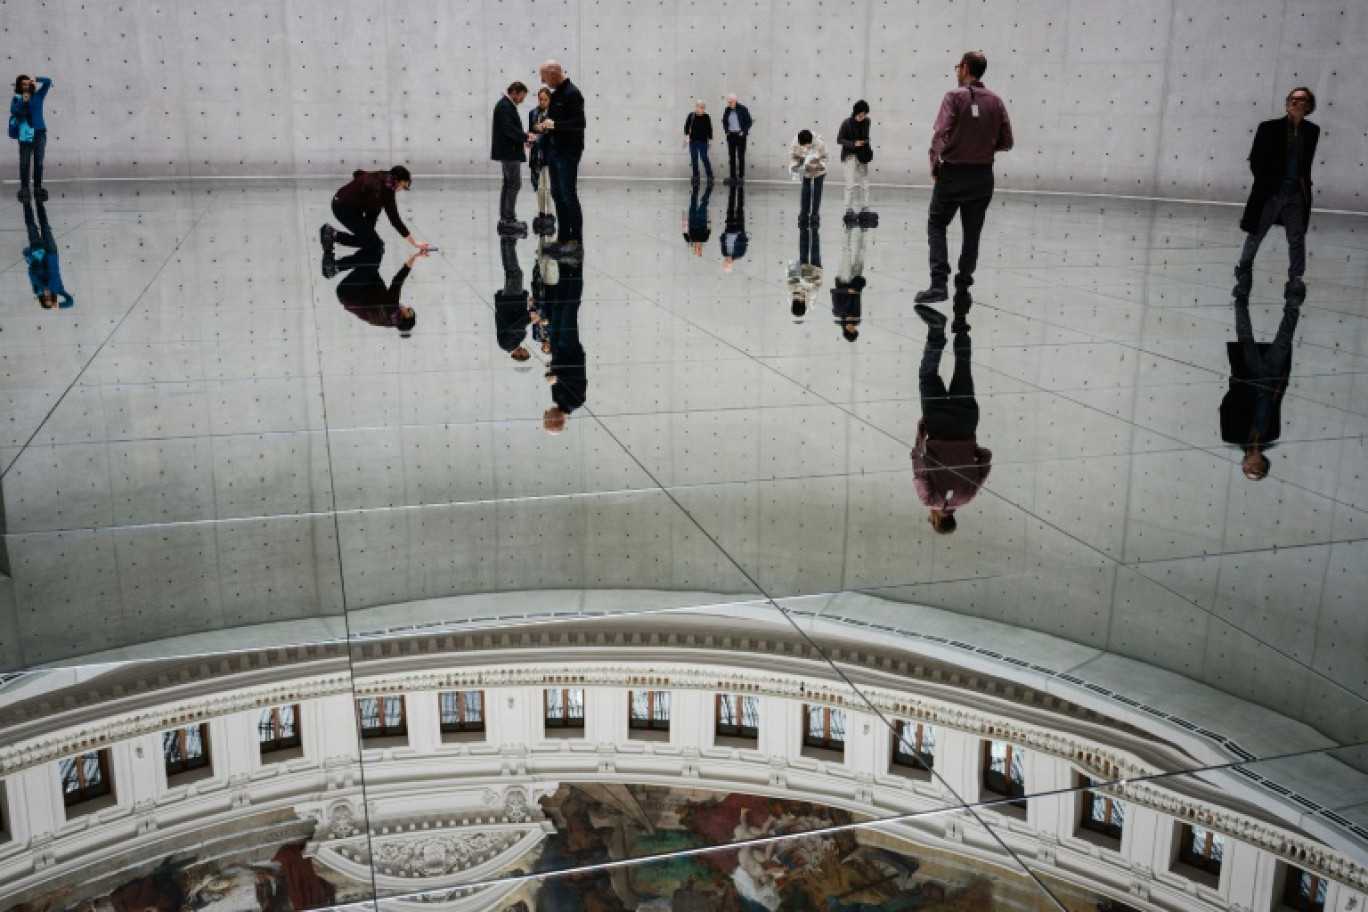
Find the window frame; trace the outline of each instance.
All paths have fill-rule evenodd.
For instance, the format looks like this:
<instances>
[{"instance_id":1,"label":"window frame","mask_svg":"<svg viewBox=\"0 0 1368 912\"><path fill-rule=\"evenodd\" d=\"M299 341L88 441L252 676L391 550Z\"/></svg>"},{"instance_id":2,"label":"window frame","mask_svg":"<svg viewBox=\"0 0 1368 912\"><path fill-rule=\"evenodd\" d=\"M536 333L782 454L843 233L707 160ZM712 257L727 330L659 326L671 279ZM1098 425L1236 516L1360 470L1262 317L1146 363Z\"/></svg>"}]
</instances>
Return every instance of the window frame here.
<instances>
[{"instance_id":1,"label":"window frame","mask_svg":"<svg viewBox=\"0 0 1368 912\"><path fill-rule=\"evenodd\" d=\"M408 734L406 695L398 693L389 693L356 698L356 707L359 735L362 740L374 740L386 738L406 738ZM376 700L378 727L367 728L362 710L362 703L368 700ZM398 699L399 721L394 725L388 724L386 719L387 701Z\"/></svg>"},{"instance_id":2,"label":"window frame","mask_svg":"<svg viewBox=\"0 0 1368 912\"><path fill-rule=\"evenodd\" d=\"M300 703L287 703L262 707L257 717L258 752L260 756L302 748L302 712ZM294 732L293 736L282 736L283 727L280 720L281 710L287 708L293 712L293 718L290 724ZM263 730L263 716L268 711L271 715L271 727L274 737L265 741L260 737Z\"/></svg>"},{"instance_id":3,"label":"window frame","mask_svg":"<svg viewBox=\"0 0 1368 912\"><path fill-rule=\"evenodd\" d=\"M1119 842L1124 831L1126 807L1124 802L1097 788L1100 783L1080 773L1078 777L1081 798L1080 809L1079 829ZM1105 801L1104 822L1099 822L1093 815L1094 801ZM1120 817L1120 822L1112 823L1113 816Z\"/></svg>"},{"instance_id":4,"label":"window frame","mask_svg":"<svg viewBox=\"0 0 1368 912\"><path fill-rule=\"evenodd\" d=\"M445 734L464 733L484 733L486 729L486 711L487 703L484 690L467 690L463 691L443 691L439 693L439 723L440 731ZM471 695L477 695L479 702L479 719L475 721L466 720L467 698ZM456 722L447 722L447 708L445 704L447 696L454 696L456 704Z\"/></svg>"},{"instance_id":5,"label":"window frame","mask_svg":"<svg viewBox=\"0 0 1368 912\"><path fill-rule=\"evenodd\" d=\"M163 767L169 781L186 774L212 770L212 751L210 737L210 728L208 722L204 722L162 731L162 749ZM186 758L186 739L189 732L195 728L199 729L201 752L199 758ZM167 738L175 734L181 757L179 761L172 761L166 757ZM172 769L172 763L177 763L180 768Z\"/></svg>"},{"instance_id":6,"label":"window frame","mask_svg":"<svg viewBox=\"0 0 1368 912\"><path fill-rule=\"evenodd\" d=\"M1012 807L1023 809L1027 808L1025 758L1025 751L1010 742L985 739L983 751L983 767L980 779L982 789L987 793L1009 799L1006 803ZM999 775L992 770L992 749L995 744L1002 744L1005 749L1002 777L1006 790L999 789L991 779ZM1019 754L1022 770L1022 777L1019 785L1012 777L1012 761L1015 754Z\"/></svg>"},{"instance_id":7,"label":"window frame","mask_svg":"<svg viewBox=\"0 0 1368 912\"><path fill-rule=\"evenodd\" d=\"M846 724L848 720L843 708L814 704L803 704L803 747L834 751L844 753L847 729ZM823 714L822 737L817 738L812 735L810 722L812 710L818 710ZM832 736L833 727L832 720L834 713L839 713L841 717L840 733L839 738Z\"/></svg>"},{"instance_id":8,"label":"window frame","mask_svg":"<svg viewBox=\"0 0 1368 912\"><path fill-rule=\"evenodd\" d=\"M730 693L719 693L715 695L714 720L714 737L733 738L758 742L759 724L759 698L753 694ZM725 724L722 719L723 705L732 703L732 708L736 722L732 725ZM753 705L755 726L745 725L747 700Z\"/></svg>"},{"instance_id":9,"label":"window frame","mask_svg":"<svg viewBox=\"0 0 1368 912\"><path fill-rule=\"evenodd\" d=\"M929 774L934 769L936 741L935 727L924 723L898 719L895 725L891 748L891 765L911 769ZM913 752L909 754L902 750L906 726L916 726L916 734L913 743ZM928 728L931 732L931 744L929 753L920 749L925 742L925 735Z\"/></svg>"},{"instance_id":10,"label":"window frame","mask_svg":"<svg viewBox=\"0 0 1368 912\"><path fill-rule=\"evenodd\" d=\"M68 809L113 795L112 768L109 748L101 748L62 758L59 762L58 771L64 807ZM85 759L94 755L100 775L99 790L88 789L85 783ZM73 761L77 772L78 788L73 792L66 788L67 778L60 765L68 761Z\"/></svg>"},{"instance_id":11,"label":"window frame","mask_svg":"<svg viewBox=\"0 0 1368 912\"><path fill-rule=\"evenodd\" d=\"M1324 912L1328 896L1329 880L1321 875L1301 869L1291 864L1286 864L1280 900L1283 907L1298 912ZM1305 899L1301 895L1300 884L1303 878L1310 878L1309 894ZM1318 902L1317 897L1318 893L1323 894Z\"/></svg>"},{"instance_id":12,"label":"window frame","mask_svg":"<svg viewBox=\"0 0 1368 912\"><path fill-rule=\"evenodd\" d=\"M1200 872L1219 878L1223 865L1225 854L1225 837L1210 828L1185 823L1180 826L1177 858L1179 863ZM1206 833L1205 854L1200 855L1191 851L1189 846L1199 829ZM1214 848L1219 843L1221 850L1221 858L1214 858Z\"/></svg>"},{"instance_id":13,"label":"window frame","mask_svg":"<svg viewBox=\"0 0 1368 912\"><path fill-rule=\"evenodd\" d=\"M670 730L670 710L672 702L669 691L657 690L636 691L628 690L628 719L629 731L638 732L648 731L668 734ZM644 718L638 718L636 714L636 696L643 693L646 697L646 714ZM662 702L664 706L664 719L657 718L657 708Z\"/></svg>"},{"instance_id":14,"label":"window frame","mask_svg":"<svg viewBox=\"0 0 1368 912\"><path fill-rule=\"evenodd\" d=\"M585 704L585 694L583 688L568 688L552 687L543 689L543 722L545 728L561 730L583 730L585 726L585 718L587 714ZM551 717L550 712L550 702L549 695L553 692L559 692L561 696L561 705L565 708L562 717ZM580 713L578 717L570 715L572 702L570 697L571 693L579 693L578 701Z\"/></svg>"}]
</instances>

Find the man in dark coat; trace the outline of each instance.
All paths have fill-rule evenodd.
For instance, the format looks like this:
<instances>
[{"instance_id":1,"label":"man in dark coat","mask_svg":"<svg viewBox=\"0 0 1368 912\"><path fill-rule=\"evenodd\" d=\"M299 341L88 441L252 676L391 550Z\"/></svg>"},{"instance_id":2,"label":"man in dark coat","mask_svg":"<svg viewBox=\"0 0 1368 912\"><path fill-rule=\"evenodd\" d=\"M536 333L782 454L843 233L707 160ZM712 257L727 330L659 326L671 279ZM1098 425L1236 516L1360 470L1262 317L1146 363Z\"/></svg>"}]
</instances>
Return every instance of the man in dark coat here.
<instances>
[{"instance_id":1,"label":"man in dark coat","mask_svg":"<svg viewBox=\"0 0 1368 912\"><path fill-rule=\"evenodd\" d=\"M1283 224L1287 235L1290 262L1284 296L1304 300L1305 238L1312 197L1312 168L1320 131L1318 126L1304 119L1316 108L1315 97L1309 88L1299 86L1286 97L1286 117L1263 122L1258 126L1249 157L1250 166L1254 181L1240 226L1248 235L1235 270L1237 282L1233 292L1236 298L1247 300L1252 284L1252 266L1260 244L1273 224Z\"/></svg>"},{"instance_id":2,"label":"man in dark coat","mask_svg":"<svg viewBox=\"0 0 1368 912\"><path fill-rule=\"evenodd\" d=\"M1274 340L1270 343L1255 342L1248 301L1237 296L1234 302L1236 341L1226 344L1231 371L1228 388L1219 408L1221 434L1224 442L1238 446L1243 450L1242 467L1245 477L1251 480L1262 480L1269 473L1271 461L1265 453L1280 437L1281 407L1290 376L1293 338L1300 314L1299 298L1288 295Z\"/></svg>"},{"instance_id":3,"label":"man in dark coat","mask_svg":"<svg viewBox=\"0 0 1368 912\"><path fill-rule=\"evenodd\" d=\"M525 148L528 134L522 128L518 107L527 96L527 87L521 82L515 81L509 86L505 95L495 105L493 116L491 159L501 163L503 180L500 198L500 216L497 228L500 235L527 235L527 224L517 220L515 205L520 186L521 164L526 161Z\"/></svg>"},{"instance_id":4,"label":"man in dark coat","mask_svg":"<svg viewBox=\"0 0 1368 912\"><path fill-rule=\"evenodd\" d=\"M547 162L558 229L558 239L551 252L554 256L572 262L582 262L583 217L577 190L578 170L585 146L586 119L583 93L565 74L560 64L554 60L547 60L540 69L541 80L552 90L547 116L537 125L538 132L551 134L550 147L547 152Z\"/></svg>"}]
</instances>

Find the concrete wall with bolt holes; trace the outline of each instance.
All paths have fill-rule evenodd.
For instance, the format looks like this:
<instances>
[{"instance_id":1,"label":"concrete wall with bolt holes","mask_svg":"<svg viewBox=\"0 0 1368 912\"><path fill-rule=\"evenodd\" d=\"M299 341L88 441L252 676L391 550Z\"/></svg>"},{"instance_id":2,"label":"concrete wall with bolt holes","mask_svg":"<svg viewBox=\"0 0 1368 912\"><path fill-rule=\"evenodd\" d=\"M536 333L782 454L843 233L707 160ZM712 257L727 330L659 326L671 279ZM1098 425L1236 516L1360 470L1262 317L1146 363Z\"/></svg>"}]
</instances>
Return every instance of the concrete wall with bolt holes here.
<instances>
[{"instance_id":1,"label":"concrete wall with bolt holes","mask_svg":"<svg viewBox=\"0 0 1368 912\"><path fill-rule=\"evenodd\" d=\"M753 178L780 178L786 142L797 129L808 126L832 141L853 100L864 97L873 107L874 181L925 183L929 129L960 52L982 48L991 62L986 82L1008 100L1018 146L999 163L999 187L1239 200L1249 185L1245 159L1256 122L1279 115L1288 89L1307 83L1321 99L1316 119L1324 129L1316 168L1320 206L1367 210L1368 94L1358 91L1368 45L1368 4L1355 0L461 0L426 3L374 0L0 0L0 32L9 69L56 78L50 101L50 177L331 174L402 161L419 173L488 174L489 112L504 87L515 78L535 86L537 62L554 54L587 93L590 124L583 174L679 178L688 172L681 126L695 96L719 114L724 93L735 90L757 117L750 152Z\"/></svg>"}]
</instances>

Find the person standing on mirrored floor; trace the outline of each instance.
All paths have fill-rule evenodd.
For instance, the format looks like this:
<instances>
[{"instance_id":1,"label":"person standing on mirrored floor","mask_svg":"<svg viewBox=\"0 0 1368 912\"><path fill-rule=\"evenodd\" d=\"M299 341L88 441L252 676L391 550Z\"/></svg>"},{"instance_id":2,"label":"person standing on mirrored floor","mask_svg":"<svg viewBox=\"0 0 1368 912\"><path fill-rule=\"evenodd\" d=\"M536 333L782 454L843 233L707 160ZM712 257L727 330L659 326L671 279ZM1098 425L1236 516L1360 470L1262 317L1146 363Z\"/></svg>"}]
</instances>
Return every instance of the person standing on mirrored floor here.
<instances>
[{"instance_id":1,"label":"person standing on mirrored floor","mask_svg":"<svg viewBox=\"0 0 1368 912\"><path fill-rule=\"evenodd\" d=\"M927 337L919 372L919 391L923 416L918 424L917 438L911 456L914 469L914 482L919 500L929 508L929 521L938 534L950 534L957 528L956 511L976 497L990 474L992 451L978 445L976 437L979 415L972 376L970 327L963 317L957 318L950 328L954 336L954 367L948 388L940 375L940 364L947 342L945 316L930 306L919 304L914 308L927 327Z\"/></svg>"},{"instance_id":2,"label":"person standing on mirrored floor","mask_svg":"<svg viewBox=\"0 0 1368 912\"><path fill-rule=\"evenodd\" d=\"M731 273L735 260L745 257L748 247L748 236L745 225L745 191L743 186L734 182L729 189L727 213L723 232L720 236L720 243L723 262L723 273Z\"/></svg>"},{"instance_id":3,"label":"person standing on mirrored floor","mask_svg":"<svg viewBox=\"0 0 1368 912\"><path fill-rule=\"evenodd\" d=\"M799 226L820 224L819 214L824 181L827 171L827 150L823 138L804 128L797 133L790 146L790 171L802 184L800 203Z\"/></svg>"},{"instance_id":4,"label":"person standing on mirrored floor","mask_svg":"<svg viewBox=\"0 0 1368 912\"><path fill-rule=\"evenodd\" d=\"M945 94L938 113L929 152L931 175L934 185L928 216L928 236L931 286L914 297L917 303L947 301L950 269L946 229L958 211L964 235L955 280L956 304L968 299L978 258L980 237L994 188L993 165L996 153L1011 150L1014 138L1004 102L981 82L988 64L982 52L966 52L954 69L958 87Z\"/></svg>"},{"instance_id":5,"label":"person standing on mirrored floor","mask_svg":"<svg viewBox=\"0 0 1368 912\"><path fill-rule=\"evenodd\" d=\"M533 186L536 191L538 214L532 222L533 231L540 237L552 236L555 231L555 219L549 179L543 179L546 166L546 153L551 136L538 130L538 125L548 116L551 94L549 89L544 86L539 89L537 96L537 105L529 111L528 124L529 169Z\"/></svg>"},{"instance_id":6,"label":"person standing on mirrored floor","mask_svg":"<svg viewBox=\"0 0 1368 912\"><path fill-rule=\"evenodd\" d=\"M1280 322L1272 343L1259 343L1255 341L1247 296L1236 295L1234 301L1236 341L1227 343L1227 354L1231 370L1228 389L1220 405L1220 423L1223 442L1243 448L1242 470L1248 480L1262 480L1269 472L1271 462L1265 452L1280 438L1281 406L1290 376L1293 337L1298 322L1303 295L1288 291Z\"/></svg>"},{"instance_id":7,"label":"person standing on mirrored floor","mask_svg":"<svg viewBox=\"0 0 1368 912\"><path fill-rule=\"evenodd\" d=\"M524 276L517 258L515 239L511 235L500 238L500 252L504 275L504 285L494 293L496 337L498 344L515 362L527 362L532 355L524 344L528 328L532 322L531 299L523 284Z\"/></svg>"},{"instance_id":8,"label":"person standing on mirrored floor","mask_svg":"<svg viewBox=\"0 0 1368 912\"><path fill-rule=\"evenodd\" d=\"M502 170L502 181L497 232L502 235L527 236L527 224L516 219L516 200L521 186L521 169L526 158L527 134L523 131L518 107L526 97L528 90L522 82L514 81L494 107L492 122L491 159L500 163Z\"/></svg>"},{"instance_id":9,"label":"person standing on mirrored floor","mask_svg":"<svg viewBox=\"0 0 1368 912\"><path fill-rule=\"evenodd\" d=\"M339 245L361 249L385 249L375 226L381 212L386 214L395 231L420 252L426 253L429 245L414 238L398 214L396 193L411 189L412 180L410 172L403 166L396 166L387 171L353 171L353 180L338 190L332 201L332 214L347 230L340 231L326 221L319 230L323 252L322 272L326 279L336 275L335 247Z\"/></svg>"},{"instance_id":10,"label":"person standing on mirrored floor","mask_svg":"<svg viewBox=\"0 0 1368 912\"><path fill-rule=\"evenodd\" d=\"M562 67L555 60L548 60L541 66L541 79L552 91L547 115L538 125L538 132L549 134L550 143L546 158L559 231L554 251L556 256L573 261L582 259L583 229L582 213L577 188L578 169L585 146L586 121L583 94L565 75Z\"/></svg>"},{"instance_id":11,"label":"person standing on mirrored floor","mask_svg":"<svg viewBox=\"0 0 1368 912\"><path fill-rule=\"evenodd\" d=\"M691 179L694 184L698 184L700 180L699 164L700 158L704 167L708 184L713 184L714 177L709 157L709 150L713 137L713 128L710 115L706 113L705 101L697 100L694 109L686 118L684 126L685 143L690 153Z\"/></svg>"},{"instance_id":12,"label":"person standing on mirrored floor","mask_svg":"<svg viewBox=\"0 0 1368 912\"><path fill-rule=\"evenodd\" d=\"M799 256L788 264L787 275L791 313L796 322L801 322L807 311L809 302L816 299L822 283L822 264L820 246L820 231L815 222L801 226L799 234Z\"/></svg>"},{"instance_id":13,"label":"person standing on mirrored floor","mask_svg":"<svg viewBox=\"0 0 1368 912\"><path fill-rule=\"evenodd\" d=\"M550 360L545 378L550 387L554 405L543 413L543 429L556 435L565 429L567 418L587 401L586 355L582 344L578 317L583 295L583 268L579 265L564 264L561 268L558 282L546 288L546 314L549 325Z\"/></svg>"},{"instance_id":14,"label":"person standing on mirrored floor","mask_svg":"<svg viewBox=\"0 0 1368 912\"><path fill-rule=\"evenodd\" d=\"M873 149L870 143L870 108L866 101L860 100L853 105L852 115L842 122L837 139L840 148L845 184L845 212L843 218L847 225L858 223L865 227L877 226L877 214L869 210L869 187L868 166L873 157Z\"/></svg>"},{"instance_id":15,"label":"person standing on mirrored floor","mask_svg":"<svg viewBox=\"0 0 1368 912\"><path fill-rule=\"evenodd\" d=\"M74 298L65 288L60 268L60 255L44 204L40 202L36 205L37 217L35 221L34 205L26 201L22 204L29 243L21 252L25 261L32 290L40 306L46 310L56 307L65 309L74 306Z\"/></svg>"},{"instance_id":16,"label":"person standing on mirrored floor","mask_svg":"<svg viewBox=\"0 0 1368 912\"><path fill-rule=\"evenodd\" d=\"M384 253L384 244L359 248L356 252L336 262L336 271L346 273L337 286L336 294L340 304L350 313L370 325L396 329L403 338L408 338L416 324L416 311L401 300L402 288L414 265L419 259L428 255L425 248L418 249L387 285L379 270Z\"/></svg>"},{"instance_id":17,"label":"person standing on mirrored floor","mask_svg":"<svg viewBox=\"0 0 1368 912\"><path fill-rule=\"evenodd\" d=\"M1240 226L1247 234L1235 272L1235 296L1247 299L1252 286L1252 269L1256 254L1266 234L1276 224L1284 225L1289 251L1288 277L1283 295L1304 299L1305 239L1312 199L1312 171L1320 130L1317 125L1304 119L1316 109L1316 98L1309 88L1297 87L1285 99L1285 117L1262 122L1257 129L1249 157L1249 164L1254 180Z\"/></svg>"},{"instance_id":18,"label":"person standing on mirrored floor","mask_svg":"<svg viewBox=\"0 0 1368 912\"><path fill-rule=\"evenodd\" d=\"M739 103L735 94L727 94L726 105L722 117L722 126L727 140L728 150L729 176L725 183L732 184L744 181L746 149L748 135L753 125L752 117L747 107Z\"/></svg>"},{"instance_id":19,"label":"person standing on mirrored floor","mask_svg":"<svg viewBox=\"0 0 1368 912\"><path fill-rule=\"evenodd\" d=\"M831 291L833 317L846 341L855 342L859 336L859 326L862 321L862 302L867 283L863 273L867 229L850 224L845 226L841 261Z\"/></svg>"},{"instance_id":20,"label":"person standing on mirrored floor","mask_svg":"<svg viewBox=\"0 0 1368 912\"><path fill-rule=\"evenodd\" d=\"M694 256L702 258L704 250L704 246L711 236L711 221L709 209L710 199L714 184L710 180L700 195L700 185L695 182L691 191L690 206L684 220L684 239L691 247Z\"/></svg>"},{"instance_id":21,"label":"person standing on mirrored floor","mask_svg":"<svg viewBox=\"0 0 1368 912\"><path fill-rule=\"evenodd\" d=\"M40 201L47 201L47 191L42 187L47 137L47 127L44 114L44 103L52 82L48 77L39 76L35 79L24 74L16 78L14 95L10 106L9 137L19 141L20 169L20 189L16 197L23 203L30 199L30 179L33 187L32 195Z\"/></svg>"}]
</instances>

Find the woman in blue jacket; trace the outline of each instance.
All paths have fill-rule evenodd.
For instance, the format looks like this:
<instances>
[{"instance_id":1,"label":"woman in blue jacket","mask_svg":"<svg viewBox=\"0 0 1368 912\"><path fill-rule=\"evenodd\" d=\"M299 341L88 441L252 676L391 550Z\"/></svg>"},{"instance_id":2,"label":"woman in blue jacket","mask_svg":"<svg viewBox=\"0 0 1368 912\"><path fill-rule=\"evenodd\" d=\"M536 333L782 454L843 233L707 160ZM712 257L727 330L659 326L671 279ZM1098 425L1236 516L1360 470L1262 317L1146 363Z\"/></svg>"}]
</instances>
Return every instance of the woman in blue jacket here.
<instances>
[{"instance_id":1,"label":"woman in blue jacket","mask_svg":"<svg viewBox=\"0 0 1368 912\"><path fill-rule=\"evenodd\" d=\"M47 130L43 110L43 103L52 83L49 78L39 76L36 80L21 74L15 81L15 93L11 103L10 115L20 133L19 137L21 188L17 197L22 203L30 199L30 166L32 171L34 193L38 200L47 200L47 192L42 186ZM29 141L22 140L29 135L25 126L32 130Z\"/></svg>"}]
</instances>

